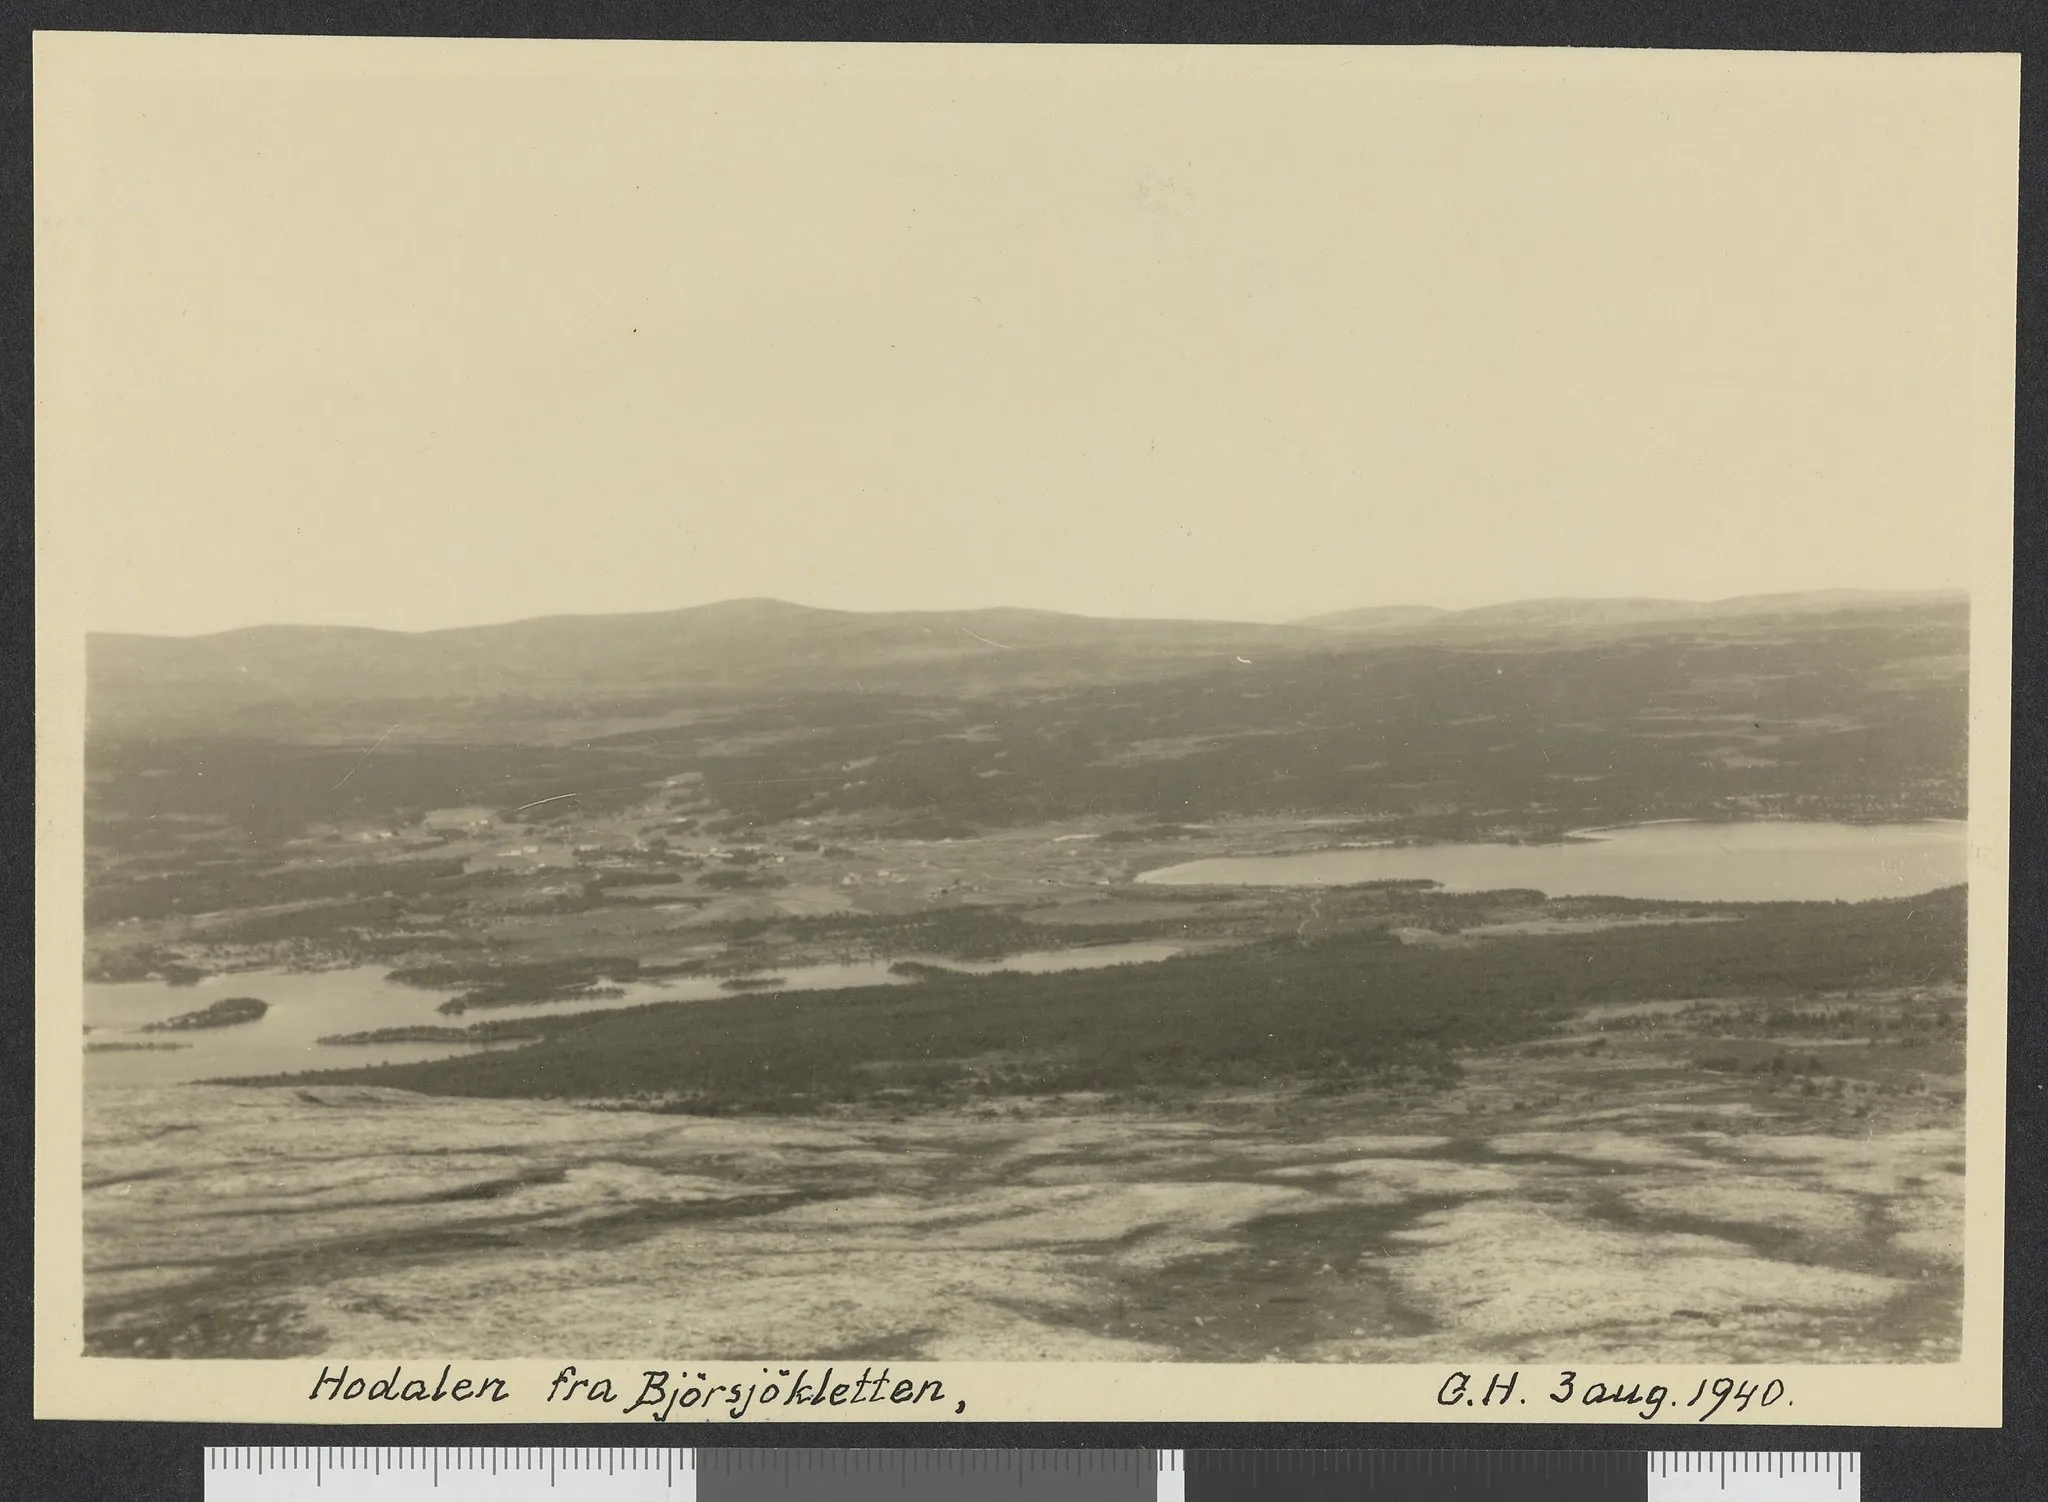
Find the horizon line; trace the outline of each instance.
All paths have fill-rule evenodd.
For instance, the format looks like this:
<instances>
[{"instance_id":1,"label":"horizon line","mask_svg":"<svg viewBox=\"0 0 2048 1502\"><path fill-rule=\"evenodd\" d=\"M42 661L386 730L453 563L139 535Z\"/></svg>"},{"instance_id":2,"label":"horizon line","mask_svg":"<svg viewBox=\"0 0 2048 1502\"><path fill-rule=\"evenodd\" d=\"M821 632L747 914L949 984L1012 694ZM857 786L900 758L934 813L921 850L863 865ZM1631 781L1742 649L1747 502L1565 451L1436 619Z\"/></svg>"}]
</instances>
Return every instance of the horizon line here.
<instances>
[{"instance_id":1,"label":"horizon line","mask_svg":"<svg viewBox=\"0 0 2048 1502\"><path fill-rule=\"evenodd\" d=\"M597 621L672 616L739 606L773 607L790 612L858 617L1023 614L1078 620L1256 626L1264 628L1304 627L1354 614L1413 611L1448 617L1539 604L1644 604L1698 606L1730 605L1747 601L1839 597L1903 597L1970 596L1966 585L1901 588L1842 586L1762 591L1701 598L1655 595L1526 595L1469 606L1441 606L1410 602L1346 606L1278 620L1260 620L1227 616L1091 614L1087 612L1005 604L977 606L862 609L813 605L768 595L737 596L649 610L561 611L434 627L408 628L319 621L262 621L201 631L185 632L87 628L85 637L196 641L259 631L329 631L415 637L566 621Z\"/></svg>"}]
</instances>

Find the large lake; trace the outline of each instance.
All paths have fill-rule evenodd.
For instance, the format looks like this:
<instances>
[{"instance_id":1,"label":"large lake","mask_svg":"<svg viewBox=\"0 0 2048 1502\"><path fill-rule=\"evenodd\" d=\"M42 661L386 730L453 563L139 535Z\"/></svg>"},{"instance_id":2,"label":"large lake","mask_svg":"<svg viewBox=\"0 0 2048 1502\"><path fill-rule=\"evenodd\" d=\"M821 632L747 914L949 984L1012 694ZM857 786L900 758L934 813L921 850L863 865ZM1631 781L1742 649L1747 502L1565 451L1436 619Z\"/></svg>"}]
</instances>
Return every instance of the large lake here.
<instances>
[{"instance_id":1,"label":"large lake","mask_svg":"<svg viewBox=\"0 0 2048 1502\"><path fill-rule=\"evenodd\" d=\"M1659 823L1581 833L1561 844L1523 845L1478 843L1340 848L1296 854L1203 859L1148 872L1139 881L1170 886L1332 886L1394 880L1430 880L1453 892L1532 888L1551 896L1611 896L1684 901L1854 901L1910 895L1964 882L1967 874L1966 827L1962 820L1856 826L1822 823L1760 821L1741 823Z\"/></svg>"},{"instance_id":2,"label":"large lake","mask_svg":"<svg viewBox=\"0 0 2048 1502\"><path fill-rule=\"evenodd\" d=\"M159 1084L426 1060L505 1046L442 1042L323 1046L320 1037L413 1025L463 1026L481 1020L511 1020L662 1002L733 999L718 977L703 976L630 983L623 996L474 1009L453 1017L436 1010L456 993L392 984L381 966L313 972L252 971L208 978L196 986L174 987L160 981L85 985L84 1018L88 1044L178 1043L183 1048L87 1052L86 1074L88 1085ZM1048 972L1162 960L1180 952L1180 946L1163 943L1123 943L1021 953L993 962L927 961L961 973ZM762 970L782 983L758 995L910 983L884 960ZM167 1034L141 1032L145 1026L240 995L259 998L270 1006L254 1023Z\"/></svg>"}]
</instances>

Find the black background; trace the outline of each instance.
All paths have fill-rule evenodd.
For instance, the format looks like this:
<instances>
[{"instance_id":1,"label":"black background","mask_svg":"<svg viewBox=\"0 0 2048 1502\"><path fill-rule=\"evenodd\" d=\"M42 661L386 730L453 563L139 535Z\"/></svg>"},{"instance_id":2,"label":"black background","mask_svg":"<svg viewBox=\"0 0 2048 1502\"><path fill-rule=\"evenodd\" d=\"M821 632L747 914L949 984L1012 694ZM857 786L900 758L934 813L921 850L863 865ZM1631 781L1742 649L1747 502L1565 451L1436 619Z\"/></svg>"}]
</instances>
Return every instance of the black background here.
<instances>
[{"instance_id":1,"label":"black background","mask_svg":"<svg viewBox=\"0 0 2048 1502\"><path fill-rule=\"evenodd\" d=\"M0 524L0 703L8 712L0 762L0 1216L0 1498L199 1499L203 1444L702 1444L726 1446L1042 1446L1732 1449L1861 1450L1868 1502L2048 1496L2048 1197L2041 1184L2048 1113L2048 1021L2043 1012L2042 877L2033 863L2043 816L2044 630L2043 368L2041 44L2048 3L1935 0L1887 4L1777 0L1481 0L1366 4L1340 0L1007 0L704 0L667 4L609 0L230 2L0 3ZM695 1426L428 1426L360 1427L79 1423L32 1420L33 1010L33 374L30 36L37 29L551 37L1074 43L1442 44L2023 53L2015 584L2005 1427L2000 1430L1788 1429L1782 1427L1292 1424Z\"/></svg>"}]
</instances>

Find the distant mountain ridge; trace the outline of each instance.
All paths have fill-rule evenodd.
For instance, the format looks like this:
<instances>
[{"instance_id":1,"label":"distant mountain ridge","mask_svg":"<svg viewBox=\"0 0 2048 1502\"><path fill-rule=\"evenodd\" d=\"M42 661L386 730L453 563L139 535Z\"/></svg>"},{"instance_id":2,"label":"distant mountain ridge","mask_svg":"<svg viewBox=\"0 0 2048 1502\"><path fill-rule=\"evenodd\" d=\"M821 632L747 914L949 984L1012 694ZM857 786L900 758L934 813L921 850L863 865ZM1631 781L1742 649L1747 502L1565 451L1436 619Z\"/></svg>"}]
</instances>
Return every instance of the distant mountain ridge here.
<instances>
[{"instance_id":1,"label":"distant mountain ridge","mask_svg":"<svg viewBox=\"0 0 2048 1502\"><path fill-rule=\"evenodd\" d=\"M1306 627L1220 622L1099 619L1023 609L864 613L749 599L653 613L549 617L415 633L353 627L263 626L185 638L102 634L88 638L88 700L94 725L229 713L268 703L530 698L565 701L697 694L819 690L945 692L1155 676L1191 661L1328 641Z\"/></svg>"},{"instance_id":2,"label":"distant mountain ridge","mask_svg":"<svg viewBox=\"0 0 2048 1502\"><path fill-rule=\"evenodd\" d=\"M1459 644L1675 628L1767 629L1771 621L1958 607L1966 600L1960 592L1912 594L1835 591L1700 602L1660 600L1534 600L1452 612L1419 607L1369 607L1287 623L1099 618L1020 608L856 613L753 597L653 613L559 616L421 632L355 627L265 625L194 637L93 634L87 643L89 708L96 727L203 721L272 705L526 699L562 703L685 695L831 690L958 694L1123 681L1217 663L1256 663L1261 654L1345 651L1391 642Z\"/></svg>"},{"instance_id":3,"label":"distant mountain ridge","mask_svg":"<svg viewBox=\"0 0 2048 1502\"><path fill-rule=\"evenodd\" d=\"M1965 591L1878 591L1841 589L1752 595L1705 601L1626 597L1533 599L1452 611L1420 606L1370 607L1303 618L1293 623L1330 631L1389 631L1472 634L1496 630L1563 629L1643 625L1674 622L1823 614L1833 612L1964 603Z\"/></svg>"}]
</instances>

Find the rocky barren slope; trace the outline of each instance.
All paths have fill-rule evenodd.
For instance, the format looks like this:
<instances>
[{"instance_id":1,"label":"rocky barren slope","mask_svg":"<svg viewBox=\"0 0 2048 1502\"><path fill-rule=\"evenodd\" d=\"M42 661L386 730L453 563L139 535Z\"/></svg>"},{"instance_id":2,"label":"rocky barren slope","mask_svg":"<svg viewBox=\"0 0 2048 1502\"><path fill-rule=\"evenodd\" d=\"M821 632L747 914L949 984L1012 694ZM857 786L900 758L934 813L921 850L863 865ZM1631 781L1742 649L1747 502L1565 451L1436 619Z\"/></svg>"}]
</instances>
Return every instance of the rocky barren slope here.
<instances>
[{"instance_id":1,"label":"rocky barren slope","mask_svg":"<svg viewBox=\"0 0 2048 1502\"><path fill-rule=\"evenodd\" d=\"M366 1087L193 1087L105 1092L90 1100L87 1138L88 1342L95 1354L150 1357L516 1355L1395 1362L1494 1357L1736 1362L1953 1360L1960 1294L1963 1133L1955 1094L1921 1089L1838 1098L1747 1075L1705 1090L1646 1051L1550 1046L1474 1057L1453 1091L1322 1100L1254 1092L1140 1112L1073 1099L902 1118L693 1118L522 1101L441 1099Z\"/></svg>"}]
</instances>

